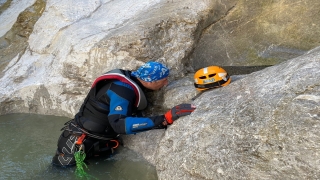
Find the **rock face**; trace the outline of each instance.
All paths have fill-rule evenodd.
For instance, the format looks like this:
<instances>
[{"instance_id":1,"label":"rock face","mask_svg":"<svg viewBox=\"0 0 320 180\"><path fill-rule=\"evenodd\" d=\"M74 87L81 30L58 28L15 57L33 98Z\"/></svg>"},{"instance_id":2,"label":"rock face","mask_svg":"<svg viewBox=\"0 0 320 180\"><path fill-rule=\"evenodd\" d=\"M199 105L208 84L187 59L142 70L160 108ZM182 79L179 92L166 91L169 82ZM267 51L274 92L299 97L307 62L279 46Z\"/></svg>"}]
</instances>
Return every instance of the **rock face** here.
<instances>
[{"instance_id":1,"label":"rock face","mask_svg":"<svg viewBox=\"0 0 320 180\"><path fill-rule=\"evenodd\" d=\"M23 0L25 1L17 0L12 1L7 1L2 4L0 3L0 57L0 77L4 76L3 75L3 71L10 61L16 56L21 56L26 49L28 45L27 41L33 29L35 23L41 15L44 9L44 4L43 0Z\"/></svg>"},{"instance_id":2,"label":"rock face","mask_svg":"<svg viewBox=\"0 0 320 180\"><path fill-rule=\"evenodd\" d=\"M319 147L320 133L319 129L320 123L320 47L312 52L305 55L286 62L248 75L239 80L232 82L229 86L205 92L193 102L198 107L192 115L180 119L166 131L160 143L156 162L158 171L159 179L200 179L320 179Z\"/></svg>"},{"instance_id":3,"label":"rock face","mask_svg":"<svg viewBox=\"0 0 320 180\"><path fill-rule=\"evenodd\" d=\"M245 43L252 47L258 47L259 51L265 47L275 47L274 44L285 44L274 40L285 39L292 44L297 41L302 41L303 49L300 54L316 45L318 36L311 36L313 28L319 26L315 23L308 26L311 21L316 21L318 13L314 13L319 5L318 1L310 5L298 1L290 6L276 3L272 1L262 4L244 1L229 0L225 1L166 1L162 0L142 1L123 1L93 0L85 1L73 0L61 2L54 0L47 0L45 6L42 0L29 0L22 3L18 0L13 0L3 4L12 4L6 9L19 14L25 7L25 12L36 11L35 16L41 15L29 37L29 31L22 31L33 27L33 21L27 18L20 18L22 26L13 26L12 22L18 16L9 16L6 10L1 13L1 23L2 34L8 33L0 39L1 47L0 51L7 55L1 57L0 75L1 79L0 101L1 105L0 114L22 112L72 116L78 109L94 78L106 71L115 68L134 69L143 63L151 59L165 62L171 69L171 81L182 77L198 68L208 65L270 65L263 60L258 63L241 63L237 61L252 61L245 55L251 52L246 49L229 48L225 52L221 44L208 44L203 47L204 41L213 42L224 40L231 46L244 47ZM281 35L286 36L287 29L300 30L303 26L311 29L301 36L299 34L293 37L304 37L295 41L289 38L274 37L278 29L283 29ZM276 26L286 12L292 12L294 21L288 25L303 24L298 28L290 28L282 22L280 27ZM276 7L280 7L275 19L279 21L271 21L267 15L273 12ZM10 26L23 29L16 34L8 31ZM16 46L14 37L21 37L21 42L24 47ZM301 9L305 10L303 16L299 13L293 13ZM244 52L241 57L231 52ZM257 27L266 27L258 28L257 35L252 34ZM268 34L261 33L266 29L270 30ZM218 28L228 30L226 34ZM251 46L248 42L253 42L257 46ZM286 59L291 56L281 56L278 57ZM229 57L228 61L220 56ZM236 17L241 17L239 21L235 21ZM30 10L29 6L33 3L35 3ZM250 27L246 31L242 27ZM210 53L218 53L217 57ZM247 36L248 40L240 37ZM242 43L233 43L237 40ZM256 20L261 17L266 19ZM287 11L291 7L293 11ZM28 37L28 43L24 40ZM259 16L261 12L265 13ZM244 15L240 13L248 13Z\"/></svg>"},{"instance_id":4,"label":"rock face","mask_svg":"<svg viewBox=\"0 0 320 180\"><path fill-rule=\"evenodd\" d=\"M319 11L320 7L320 1L316 0L312 0L307 3L305 1L293 0L270 1L272 0L256 1L238 0L235 6L223 17L205 29L202 34L201 38L197 44L193 53L190 59L193 64L194 69L199 69L214 64L222 66L250 66L273 65L301 55L309 50L318 46L320 38L316 32L320 27L320 15Z\"/></svg>"},{"instance_id":5,"label":"rock face","mask_svg":"<svg viewBox=\"0 0 320 180\"><path fill-rule=\"evenodd\" d=\"M320 50L316 49L304 55L288 61L283 61L305 53L310 49L319 45L319 37L315 35L319 27L318 20L319 1L307 3L300 1L272 1L258 2L239 0L216 1L198 0L171 1L163 0L69 0L63 1L47 0L45 6L43 1L26 1L12 0L5 3L20 4L19 9L9 6L6 10L21 12L21 6L26 9L22 14L34 10L34 17L41 15L33 27L34 20L16 26L0 18L1 29L0 50L13 59L1 58L5 60L0 77L0 114L23 112L72 117L78 110L94 79L104 72L115 68L134 69L143 63L152 59L165 63L171 68L170 85L158 93L150 94L155 103L150 108L148 113L161 114L166 109L183 102L191 102L196 104L198 108L192 115L178 120L166 130L155 130L138 134L134 136L124 136L125 146L138 152L149 161L156 166L160 179L319 179L319 134L317 130L320 120L319 108ZM193 88L193 73L195 69L211 64L220 65L276 65L248 75L240 76L232 76L232 83L225 87L205 92L194 101L190 100L199 93ZM15 47L9 37L16 37L15 26L24 35L23 46L14 51L2 48ZM1 10L1 18L6 14Z\"/></svg>"},{"instance_id":6,"label":"rock face","mask_svg":"<svg viewBox=\"0 0 320 180\"><path fill-rule=\"evenodd\" d=\"M217 9L223 9L214 15L217 19L221 17L234 5L233 1L221 3L213 1L161 1L157 0L149 1L130 1L126 0L118 1L108 1L92 0L86 1L72 0L63 2L52 0L48 0L44 11L34 27L33 31L28 40L29 45L23 54L15 56L5 68L0 83L4 88L0 90L1 105L0 114L16 112L26 112L46 114L57 114L65 116L73 116L81 104L93 80L104 72L115 68L134 69L143 63L152 59L164 62L172 69L171 78L180 77L192 69L187 59L193 48L194 44L202 29L212 23L213 19L206 19Z\"/></svg>"}]
</instances>

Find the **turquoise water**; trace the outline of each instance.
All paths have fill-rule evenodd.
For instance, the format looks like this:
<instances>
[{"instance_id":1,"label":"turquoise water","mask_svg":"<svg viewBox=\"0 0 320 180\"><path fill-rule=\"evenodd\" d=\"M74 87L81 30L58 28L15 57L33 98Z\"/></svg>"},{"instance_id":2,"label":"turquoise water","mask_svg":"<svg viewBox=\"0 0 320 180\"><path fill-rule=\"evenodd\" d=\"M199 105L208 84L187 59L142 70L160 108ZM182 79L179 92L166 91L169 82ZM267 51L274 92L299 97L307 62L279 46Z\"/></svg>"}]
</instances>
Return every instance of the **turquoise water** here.
<instances>
[{"instance_id":1,"label":"turquoise water","mask_svg":"<svg viewBox=\"0 0 320 180\"><path fill-rule=\"evenodd\" d=\"M61 168L51 165L51 159L56 149L57 141L64 123L70 119L63 117L49 116L30 114L12 114L0 116L0 153L0 180L41 179L48 179L70 180L77 179L74 172L76 167L66 168ZM157 176L155 168L135 153L125 148L121 147L117 151L111 158L98 158L90 159L88 167L85 171L94 179L130 180L156 180Z\"/></svg>"}]
</instances>

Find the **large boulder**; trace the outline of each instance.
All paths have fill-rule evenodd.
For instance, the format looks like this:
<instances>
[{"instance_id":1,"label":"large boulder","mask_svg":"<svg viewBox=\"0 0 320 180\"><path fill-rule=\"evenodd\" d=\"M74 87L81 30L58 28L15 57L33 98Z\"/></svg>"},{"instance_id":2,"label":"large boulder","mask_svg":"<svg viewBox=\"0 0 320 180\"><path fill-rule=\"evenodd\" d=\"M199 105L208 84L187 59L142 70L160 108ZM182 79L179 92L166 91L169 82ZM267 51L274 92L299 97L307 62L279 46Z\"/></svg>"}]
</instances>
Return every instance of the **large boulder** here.
<instances>
[{"instance_id":1,"label":"large boulder","mask_svg":"<svg viewBox=\"0 0 320 180\"><path fill-rule=\"evenodd\" d=\"M192 102L198 107L191 115L178 120L166 130L160 142L156 155L156 166L158 171L159 179L282 179L320 179L320 156L319 152L320 144L320 94L320 47L307 54L285 62L245 76L225 87L205 92Z\"/></svg>"}]
</instances>

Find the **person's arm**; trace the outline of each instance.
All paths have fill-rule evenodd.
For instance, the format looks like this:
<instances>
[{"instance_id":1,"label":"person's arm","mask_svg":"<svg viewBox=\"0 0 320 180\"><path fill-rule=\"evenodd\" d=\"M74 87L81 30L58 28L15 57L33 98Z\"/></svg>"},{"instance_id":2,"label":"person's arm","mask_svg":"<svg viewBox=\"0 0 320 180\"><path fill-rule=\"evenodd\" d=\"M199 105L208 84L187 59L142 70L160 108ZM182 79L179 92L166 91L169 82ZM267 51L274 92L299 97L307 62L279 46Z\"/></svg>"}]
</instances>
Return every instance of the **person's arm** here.
<instances>
[{"instance_id":1,"label":"person's arm","mask_svg":"<svg viewBox=\"0 0 320 180\"><path fill-rule=\"evenodd\" d=\"M107 95L110 99L110 111L108 117L109 122L112 127L114 131L120 134L134 134L138 132L145 131L156 128L165 128L166 126L164 115L149 117L132 117L134 106L135 99L136 97L133 88L129 85L119 81L117 81L112 84L107 92L106 91Z\"/></svg>"}]
</instances>

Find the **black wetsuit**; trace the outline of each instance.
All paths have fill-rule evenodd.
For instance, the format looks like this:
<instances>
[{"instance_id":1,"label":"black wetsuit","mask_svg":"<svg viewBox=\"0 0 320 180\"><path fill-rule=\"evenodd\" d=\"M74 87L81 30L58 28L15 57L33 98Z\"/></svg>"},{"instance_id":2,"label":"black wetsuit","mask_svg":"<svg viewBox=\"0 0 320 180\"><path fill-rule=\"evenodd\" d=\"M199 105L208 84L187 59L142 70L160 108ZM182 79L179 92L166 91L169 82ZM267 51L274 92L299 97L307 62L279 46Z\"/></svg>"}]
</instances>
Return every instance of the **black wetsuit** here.
<instances>
[{"instance_id":1,"label":"black wetsuit","mask_svg":"<svg viewBox=\"0 0 320 180\"><path fill-rule=\"evenodd\" d=\"M149 117L142 117L140 111L147 107L147 102L142 89L143 87L139 81L130 75L130 71L121 70L117 69L109 72L96 79L93 85L78 113L76 114L74 119L67 123L58 141L58 146L56 154L53 158L53 164L61 166L75 165L74 152L80 149L76 142L83 133L87 136L83 141L83 147L87 157L111 152L112 147L116 146L115 141L109 141L112 139L117 139L119 134L132 134L153 129L166 128L162 123L164 120L164 115Z\"/></svg>"}]
</instances>

